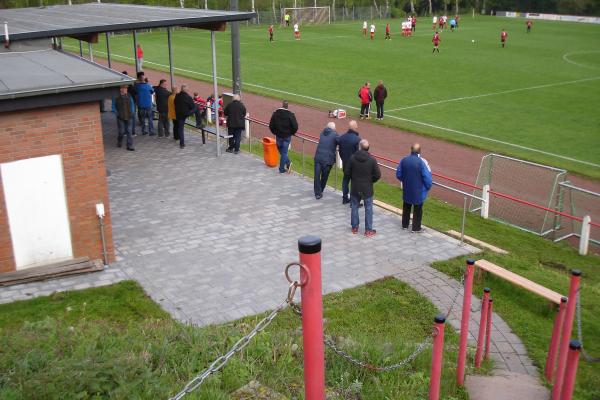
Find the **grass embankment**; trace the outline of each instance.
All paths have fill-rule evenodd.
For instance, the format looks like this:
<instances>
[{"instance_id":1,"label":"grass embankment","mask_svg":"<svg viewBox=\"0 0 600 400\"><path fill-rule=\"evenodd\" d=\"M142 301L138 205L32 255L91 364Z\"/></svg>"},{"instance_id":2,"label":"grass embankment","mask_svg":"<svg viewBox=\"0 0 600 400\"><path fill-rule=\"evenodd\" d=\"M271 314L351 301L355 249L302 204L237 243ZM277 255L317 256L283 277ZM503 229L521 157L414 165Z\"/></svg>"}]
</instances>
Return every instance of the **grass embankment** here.
<instances>
[{"instance_id":1,"label":"grass embankment","mask_svg":"<svg viewBox=\"0 0 600 400\"><path fill-rule=\"evenodd\" d=\"M192 377L204 369L243 335L248 333L263 315L245 318L231 323L201 328L190 327L171 320L134 282L129 281L106 287L65 293L0 306L0 399L74 399L97 398L134 399L167 398L175 393ZM342 348L355 356L377 364L392 364L406 357L432 330L436 308L401 281L386 279L324 297L325 330ZM207 380L201 390L188 397L191 399L226 400L233 391L255 379L291 398L303 398L302 341L299 316L287 309L240 354L234 356L224 369ZM431 352L426 349L409 367L388 373L377 373L355 367L326 350L326 384L334 399L424 399L427 395ZM457 336L449 327L446 332L447 349L445 353L442 392L445 399L467 399L466 392L454 385Z\"/></svg>"},{"instance_id":2,"label":"grass embankment","mask_svg":"<svg viewBox=\"0 0 600 400\"><path fill-rule=\"evenodd\" d=\"M470 257L483 258L567 296L570 278L569 269L579 269L583 272L581 294L584 344L588 352L600 357L600 259L597 255L580 256L573 247L563 242L556 243L512 227L490 220L485 220L469 212L466 222L465 234L495 245L510 252L506 256L487 251ZM485 287L491 287L494 300L494 309L523 341L530 356L542 374L545 364L555 313L547 301L492 276L486 275L482 282L474 285L474 293L479 296ZM460 230L463 210L435 199L429 199L424 208L423 224L442 232L451 229ZM598 400L600 396L600 363L592 364L581 360L578 372L575 399ZM374 196L380 201L402 208L402 192L399 187L382 182L377 182ZM459 280L463 272L467 256L434 263L433 267ZM295 171L300 172L302 161L300 154L291 151L290 156ZM314 176L313 158L308 155L305 159L305 172L308 177ZM262 157L262 146L253 145L253 152ZM341 186L341 170L338 176L338 190ZM333 170L329 182L333 184ZM375 214L375 226L377 222L377 208ZM572 336L576 337L575 327Z\"/></svg>"}]
</instances>

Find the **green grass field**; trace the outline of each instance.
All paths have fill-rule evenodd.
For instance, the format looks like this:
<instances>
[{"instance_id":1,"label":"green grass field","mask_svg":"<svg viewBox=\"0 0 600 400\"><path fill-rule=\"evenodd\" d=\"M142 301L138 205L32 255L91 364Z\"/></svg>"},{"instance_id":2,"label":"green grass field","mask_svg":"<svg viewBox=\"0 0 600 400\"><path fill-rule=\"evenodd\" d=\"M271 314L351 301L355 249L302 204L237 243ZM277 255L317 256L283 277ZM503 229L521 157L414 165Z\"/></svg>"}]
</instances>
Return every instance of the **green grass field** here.
<instances>
[{"instance_id":1,"label":"green grass field","mask_svg":"<svg viewBox=\"0 0 600 400\"><path fill-rule=\"evenodd\" d=\"M375 41L364 39L360 31L360 21L335 23L331 25L302 27L302 41L294 41L291 29L276 28L274 43L268 43L267 26L241 26L242 77L245 90L325 108L332 108L337 104L356 114L358 90L362 82L384 80L389 92L385 124L567 169L591 177L600 178L600 114L597 109L600 99L600 25L536 21L531 34L526 34L524 20L518 19L462 16L460 29L453 33L448 30L442 32L441 54L432 54L430 18L419 18L416 34L408 39L400 36L400 20L391 20L393 41L384 41L383 36L385 21L376 21L378 32ZM174 61L177 73L200 79L210 79L211 63L209 32L197 30L179 30L174 33ZM168 64L166 32L153 32L138 35L145 52L145 65L150 68L159 68ZM231 74L230 33L217 33L218 68L222 83L228 84ZM126 57L132 57L131 34L111 39L111 52ZM507 48L500 48L499 35L503 27L509 32ZM101 42L96 47L99 57L106 46Z\"/></svg>"}]
</instances>

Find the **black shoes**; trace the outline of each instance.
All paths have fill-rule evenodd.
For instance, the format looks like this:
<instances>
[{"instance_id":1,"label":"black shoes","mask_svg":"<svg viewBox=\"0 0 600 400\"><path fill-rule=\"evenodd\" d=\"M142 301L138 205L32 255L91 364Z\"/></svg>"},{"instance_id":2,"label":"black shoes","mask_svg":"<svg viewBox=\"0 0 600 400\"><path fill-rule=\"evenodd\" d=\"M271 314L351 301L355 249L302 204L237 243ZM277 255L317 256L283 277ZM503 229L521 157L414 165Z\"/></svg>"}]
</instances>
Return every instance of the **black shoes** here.
<instances>
[{"instance_id":1,"label":"black shoes","mask_svg":"<svg viewBox=\"0 0 600 400\"><path fill-rule=\"evenodd\" d=\"M233 149L231 148L227 148L225 151L228 153L233 153Z\"/></svg>"},{"instance_id":2,"label":"black shoes","mask_svg":"<svg viewBox=\"0 0 600 400\"><path fill-rule=\"evenodd\" d=\"M131 147L128 147L127 150L130 151L135 151L135 149Z\"/></svg>"}]
</instances>

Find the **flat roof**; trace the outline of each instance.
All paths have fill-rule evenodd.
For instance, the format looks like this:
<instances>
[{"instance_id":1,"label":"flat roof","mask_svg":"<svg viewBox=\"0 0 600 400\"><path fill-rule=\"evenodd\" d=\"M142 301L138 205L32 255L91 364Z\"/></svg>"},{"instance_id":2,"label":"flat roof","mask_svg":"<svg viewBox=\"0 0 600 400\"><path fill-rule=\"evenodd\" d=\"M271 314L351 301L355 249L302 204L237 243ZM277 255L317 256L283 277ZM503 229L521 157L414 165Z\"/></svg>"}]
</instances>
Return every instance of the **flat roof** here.
<instances>
[{"instance_id":1,"label":"flat roof","mask_svg":"<svg viewBox=\"0 0 600 400\"><path fill-rule=\"evenodd\" d=\"M134 80L130 77L126 76L107 68L89 61L69 54L51 49L0 52L0 101L11 100L18 98L45 95L55 95L61 93L110 88L131 84Z\"/></svg>"},{"instance_id":2,"label":"flat roof","mask_svg":"<svg viewBox=\"0 0 600 400\"><path fill-rule=\"evenodd\" d=\"M61 5L33 8L0 9L0 24L7 22L10 41L66 36L119 31L178 26L185 26L236 21L245 21L253 18L257 15L252 12L239 12L186 8L159 7L130 4L90 3L73 5ZM4 25L0 30L0 40L5 42Z\"/></svg>"}]
</instances>

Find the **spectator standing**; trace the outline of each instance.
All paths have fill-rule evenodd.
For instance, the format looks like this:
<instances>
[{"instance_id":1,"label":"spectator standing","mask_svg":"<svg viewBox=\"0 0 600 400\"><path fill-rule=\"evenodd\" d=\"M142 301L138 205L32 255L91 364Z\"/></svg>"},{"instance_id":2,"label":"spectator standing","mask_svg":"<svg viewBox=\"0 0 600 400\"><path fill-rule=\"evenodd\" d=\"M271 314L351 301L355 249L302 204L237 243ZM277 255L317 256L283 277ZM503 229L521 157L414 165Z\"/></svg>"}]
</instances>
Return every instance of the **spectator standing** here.
<instances>
[{"instance_id":1,"label":"spectator standing","mask_svg":"<svg viewBox=\"0 0 600 400\"><path fill-rule=\"evenodd\" d=\"M374 98L376 103L377 113L377 120L383 120L384 114L384 103L387 96L387 90L384 85L382 80L380 80L377 86L374 91Z\"/></svg>"},{"instance_id":2,"label":"spectator standing","mask_svg":"<svg viewBox=\"0 0 600 400\"><path fill-rule=\"evenodd\" d=\"M227 119L228 134L232 136L229 140L229 145L225 152L231 152L238 154L240 150L241 138L241 134L245 127L245 123L246 109L244 105L241 101L241 98L239 94L234 94L233 97L232 102L227 105L224 110L224 114Z\"/></svg>"},{"instance_id":3,"label":"spectator standing","mask_svg":"<svg viewBox=\"0 0 600 400\"><path fill-rule=\"evenodd\" d=\"M138 73L138 81L136 81L134 89L137 97L137 104L141 127L142 135L147 135L154 136L155 134L153 121L152 104L152 96L155 92L149 83L145 82L145 78L143 73ZM147 122L147 128L146 125L146 120Z\"/></svg>"},{"instance_id":4,"label":"spectator standing","mask_svg":"<svg viewBox=\"0 0 600 400\"><path fill-rule=\"evenodd\" d=\"M173 136L174 140L179 140L177 133L177 120L175 106L175 97L179 92L179 88L175 87L172 87L171 94L168 99L168 118L171 120L173 128Z\"/></svg>"},{"instance_id":5,"label":"spectator standing","mask_svg":"<svg viewBox=\"0 0 600 400\"><path fill-rule=\"evenodd\" d=\"M169 118L169 99L172 93L166 88L167 84L166 79L161 79L158 86L155 86L154 88L156 103L156 107L158 114L158 137L170 137Z\"/></svg>"},{"instance_id":6,"label":"spectator standing","mask_svg":"<svg viewBox=\"0 0 600 400\"><path fill-rule=\"evenodd\" d=\"M397 168L396 175L397 179L401 181L403 185L403 204L402 229L408 229L410 221L411 208L413 212L412 232L418 233L422 231L421 224L423 209L423 205L426 199L428 192L431 188L432 184L432 177L430 168L426 160L420 157L421 149L420 144L416 143L411 147L411 154L401 160Z\"/></svg>"},{"instance_id":7,"label":"spectator standing","mask_svg":"<svg viewBox=\"0 0 600 400\"><path fill-rule=\"evenodd\" d=\"M143 57L144 55L143 50L140 44L137 44L136 53L137 56L138 70L142 70L143 68Z\"/></svg>"},{"instance_id":8,"label":"spectator standing","mask_svg":"<svg viewBox=\"0 0 600 400\"><path fill-rule=\"evenodd\" d=\"M330 171L336 160L336 153L339 137L335 130L335 122L329 122L324 130L321 132L319 141L314 158L314 193L317 200L323 198L323 192L326 186Z\"/></svg>"},{"instance_id":9,"label":"spectator standing","mask_svg":"<svg viewBox=\"0 0 600 400\"><path fill-rule=\"evenodd\" d=\"M351 228L353 234L357 234L359 229L359 215L358 211L360 201L363 200L365 212L365 229L364 236L369 237L375 236L376 232L373 228L373 202L374 190L373 185L381 178L381 173L378 165L376 161L369 153L369 142L364 139L359 142L359 149L350 159L344 170L344 174L349 176L351 180Z\"/></svg>"},{"instance_id":10,"label":"spectator standing","mask_svg":"<svg viewBox=\"0 0 600 400\"><path fill-rule=\"evenodd\" d=\"M352 156L358 150L358 146L361 139L359 135L357 123L354 119L349 122L349 130L339 138L339 152L342 163L342 169L345 171ZM342 181L342 189L343 199L342 204L346 204L350 203L349 190L350 176L344 173Z\"/></svg>"},{"instance_id":11,"label":"spectator standing","mask_svg":"<svg viewBox=\"0 0 600 400\"><path fill-rule=\"evenodd\" d=\"M195 108L196 108L192 98L188 92L188 88L185 84L181 86L181 90L176 96L174 101L177 123L177 136L179 140L180 146L181 149L185 148L185 136L184 134L185 122L188 117L194 113Z\"/></svg>"},{"instance_id":12,"label":"spectator standing","mask_svg":"<svg viewBox=\"0 0 600 400\"><path fill-rule=\"evenodd\" d=\"M131 122L130 120L134 118L135 108L133 98L128 93L128 86L121 86L119 96L113 99L112 106L112 110L115 114L117 119L118 134L117 143L117 147L122 147L122 141L124 136L126 136L127 151L134 151L133 140L131 130Z\"/></svg>"},{"instance_id":13,"label":"spectator standing","mask_svg":"<svg viewBox=\"0 0 600 400\"><path fill-rule=\"evenodd\" d=\"M135 94L134 85L131 85L127 87L127 91L131 98L134 102L134 116L135 114ZM130 119L131 126L130 128L132 136L136 137L135 128L135 117L134 117ZM124 75L129 76L127 71L122 71L123 76Z\"/></svg>"},{"instance_id":14,"label":"spectator standing","mask_svg":"<svg viewBox=\"0 0 600 400\"><path fill-rule=\"evenodd\" d=\"M279 172L282 173L290 173L291 169L291 162L288 156L288 152L291 141L291 137L296 134L298 128L298 124L294 113L288 110L288 101L284 100L281 107L274 111L270 119L269 128L272 134L276 135L276 143L280 155Z\"/></svg>"},{"instance_id":15,"label":"spectator standing","mask_svg":"<svg viewBox=\"0 0 600 400\"><path fill-rule=\"evenodd\" d=\"M370 83L366 82L364 86L358 91L358 96L361 100L361 104L360 119L369 119L369 114L370 104L373 98L372 94L370 90Z\"/></svg>"},{"instance_id":16,"label":"spectator standing","mask_svg":"<svg viewBox=\"0 0 600 400\"><path fill-rule=\"evenodd\" d=\"M200 129L203 125L206 111L206 101L200 96L198 92L194 92L193 96L193 100L196 107L194 112L196 123L196 128Z\"/></svg>"}]
</instances>

